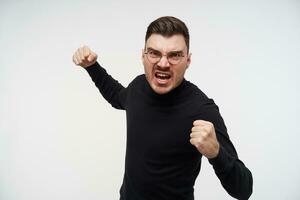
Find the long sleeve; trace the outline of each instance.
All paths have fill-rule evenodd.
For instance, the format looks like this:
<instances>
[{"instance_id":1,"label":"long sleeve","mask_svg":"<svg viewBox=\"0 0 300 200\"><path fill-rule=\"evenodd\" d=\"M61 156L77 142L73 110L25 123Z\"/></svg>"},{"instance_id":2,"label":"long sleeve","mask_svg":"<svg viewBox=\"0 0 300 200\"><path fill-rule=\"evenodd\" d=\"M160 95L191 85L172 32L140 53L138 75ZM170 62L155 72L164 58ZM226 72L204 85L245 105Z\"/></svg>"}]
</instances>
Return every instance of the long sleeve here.
<instances>
[{"instance_id":1,"label":"long sleeve","mask_svg":"<svg viewBox=\"0 0 300 200\"><path fill-rule=\"evenodd\" d=\"M252 175L250 171L238 157L237 153L227 133L227 130L224 122L219 112L217 105L216 106L212 100L207 104L208 108L206 112L207 120L211 121L214 124L217 137L220 144L220 149L217 158L209 159L209 163L213 166L214 170L222 185L229 195L237 199L244 200L249 199L252 193L253 181Z\"/></svg>"},{"instance_id":2,"label":"long sleeve","mask_svg":"<svg viewBox=\"0 0 300 200\"><path fill-rule=\"evenodd\" d=\"M96 63L89 67L85 68L88 73L104 98L115 108L118 109L126 109L126 88L125 88L116 80L109 75L104 68L101 67L97 61Z\"/></svg>"}]
</instances>

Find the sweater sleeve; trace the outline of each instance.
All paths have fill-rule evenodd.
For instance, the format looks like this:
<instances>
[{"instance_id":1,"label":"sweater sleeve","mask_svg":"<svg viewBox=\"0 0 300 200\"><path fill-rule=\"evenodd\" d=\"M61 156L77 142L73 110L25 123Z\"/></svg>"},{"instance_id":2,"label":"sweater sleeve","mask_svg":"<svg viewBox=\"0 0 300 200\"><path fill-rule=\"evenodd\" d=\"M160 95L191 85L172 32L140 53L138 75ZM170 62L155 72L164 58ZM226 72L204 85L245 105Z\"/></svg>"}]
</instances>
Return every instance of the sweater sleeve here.
<instances>
[{"instance_id":1,"label":"sweater sleeve","mask_svg":"<svg viewBox=\"0 0 300 200\"><path fill-rule=\"evenodd\" d=\"M231 141L227 132L227 129L223 120L219 112L218 106L214 102L211 98L209 102L206 106L205 115L208 121L212 122L214 125L218 141L220 145L220 149L218 155L214 159L209 159L209 163L213 166L215 173L220 181L223 187L227 192L229 194L236 199L245 200L249 199L252 193L253 181L252 175L250 171L239 158L234 146Z\"/></svg>"},{"instance_id":2,"label":"sweater sleeve","mask_svg":"<svg viewBox=\"0 0 300 200\"><path fill-rule=\"evenodd\" d=\"M96 63L86 68L85 68L88 73L104 98L115 108L118 109L122 109L122 110L126 109L126 99L127 89L123 87L120 83L108 74L104 68L100 66L100 65L97 61Z\"/></svg>"}]
</instances>

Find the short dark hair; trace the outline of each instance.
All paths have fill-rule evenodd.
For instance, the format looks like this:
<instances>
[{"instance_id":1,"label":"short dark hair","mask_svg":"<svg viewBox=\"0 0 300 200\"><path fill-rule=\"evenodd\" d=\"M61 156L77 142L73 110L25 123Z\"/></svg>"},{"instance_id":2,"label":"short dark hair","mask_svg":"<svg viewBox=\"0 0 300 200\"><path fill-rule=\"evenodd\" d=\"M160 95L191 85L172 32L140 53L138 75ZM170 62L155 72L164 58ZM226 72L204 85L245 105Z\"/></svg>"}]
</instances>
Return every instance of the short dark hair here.
<instances>
[{"instance_id":1,"label":"short dark hair","mask_svg":"<svg viewBox=\"0 0 300 200\"><path fill-rule=\"evenodd\" d=\"M159 34L163 36L168 37L178 34L183 35L187 48L188 53L189 51L189 32L187 27L184 22L180 20L177 18L170 16L164 16L157 19L150 23L147 29L146 35L145 38L145 44L147 40L152 34Z\"/></svg>"}]
</instances>

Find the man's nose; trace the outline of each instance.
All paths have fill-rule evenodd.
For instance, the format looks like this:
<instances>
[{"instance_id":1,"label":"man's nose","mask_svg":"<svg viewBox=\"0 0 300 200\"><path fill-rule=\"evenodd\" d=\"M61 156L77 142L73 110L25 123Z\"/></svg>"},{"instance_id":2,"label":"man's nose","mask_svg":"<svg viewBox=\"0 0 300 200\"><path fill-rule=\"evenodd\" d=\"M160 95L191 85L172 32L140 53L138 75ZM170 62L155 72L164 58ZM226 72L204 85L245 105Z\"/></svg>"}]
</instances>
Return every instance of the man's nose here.
<instances>
[{"instance_id":1,"label":"man's nose","mask_svg":"<svg viewBox=\"0 0 300 200\"><path fill-rule=\"evenodd\" d=\"M168 60L166 55L163 55L157 64L159 66L163 68L168 67L170 67L170 64Z\"/></svg>"}]
</instances>

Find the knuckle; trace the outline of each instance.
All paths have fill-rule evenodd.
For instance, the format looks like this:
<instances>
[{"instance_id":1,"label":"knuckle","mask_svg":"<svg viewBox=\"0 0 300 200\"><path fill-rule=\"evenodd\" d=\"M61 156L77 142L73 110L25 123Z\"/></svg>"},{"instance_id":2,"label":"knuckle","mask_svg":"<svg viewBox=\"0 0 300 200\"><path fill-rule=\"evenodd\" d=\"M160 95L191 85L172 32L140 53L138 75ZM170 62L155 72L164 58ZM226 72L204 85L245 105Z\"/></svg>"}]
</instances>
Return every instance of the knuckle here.
<instances>
[{"instance_id":1,"label":"knuckle","mask_svg":"<svg viewBox=\"0 0 300 200\"><path fill-rule=\"evenodd\" d=\"M190 143L194 145L195 145L195 143L193 139L190 139Z\"/></svg>"}]
</instances>

